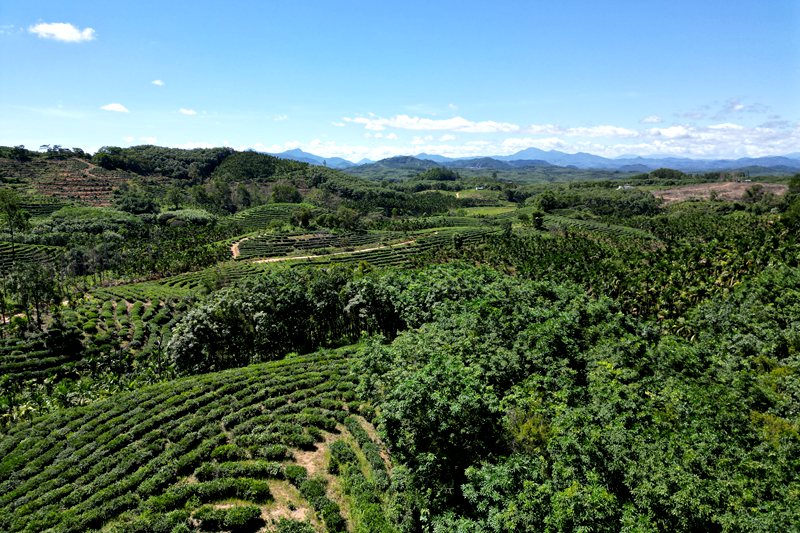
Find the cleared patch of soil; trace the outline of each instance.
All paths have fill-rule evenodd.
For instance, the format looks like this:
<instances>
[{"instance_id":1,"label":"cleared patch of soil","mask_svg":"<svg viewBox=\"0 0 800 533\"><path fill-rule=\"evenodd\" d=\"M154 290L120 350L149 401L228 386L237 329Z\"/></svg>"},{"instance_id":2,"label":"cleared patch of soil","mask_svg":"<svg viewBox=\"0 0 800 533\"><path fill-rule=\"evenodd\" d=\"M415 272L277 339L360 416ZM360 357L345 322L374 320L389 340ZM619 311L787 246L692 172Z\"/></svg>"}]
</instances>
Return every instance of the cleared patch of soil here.
<instances>
[{"instance_id":1,"label":"cleared patch of soil","mask_svg":"<svg viewBox=\"0 0 800 533\"><path fill-rule=\"evenodd\" d=\"M764 193L768 192L777 195L782 195L787 191L788 187L782 184L747 182L725 182L721 183L713 183L697 184L652 192L654 196L663 200L666 204L694 199L709 200L714 193L717 199L729 201L741 200L745 195L745 191L754 186L761 186Z\"/></svg>"},{"instance_id":2,"label":"cleared patch of soil","mask_svg":"<svg viewBox=\"0 0 800 533\"><path fill-rule=\"evenodd\" d=\"M315 516L315 514L302 497L297 489L287 481L274 480L270 482L270 492L272 493L274 500L270 505L262 509L262 518L266 522L268 530L272 530L280 519L286 519L300 521L308 521L318 530L322 530L322 525Z\"/></svg>"},{"instance_id":3,"label":"cleared patch of soil","mask_svg":"<svg viewBox=\"0 0 800 533\"><path fill-rule=\"evenodd\" d=\"M324 441L316 443L317 448L312 451L293 450L294 458L293 462L305 468L309 477L326 473L325 465L326 461L326 454L329 444L341 436L332 433L324 432Z\"/></svg>"}]
</instances>

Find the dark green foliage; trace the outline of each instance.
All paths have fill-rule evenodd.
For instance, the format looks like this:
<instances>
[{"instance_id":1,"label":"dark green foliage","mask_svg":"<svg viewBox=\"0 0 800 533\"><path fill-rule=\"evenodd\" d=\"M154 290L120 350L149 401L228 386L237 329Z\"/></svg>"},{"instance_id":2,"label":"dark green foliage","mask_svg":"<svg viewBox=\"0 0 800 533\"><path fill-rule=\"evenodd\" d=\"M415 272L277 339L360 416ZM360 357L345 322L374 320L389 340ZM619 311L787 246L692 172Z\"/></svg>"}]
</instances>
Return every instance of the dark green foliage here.
<instances>
[{"instance_id":1,"label":"dark green foliage","mask_svg":"<svg viewBox=\"0 0 800 533\"><path fill-rule=\"evenodd\" d=\"M337 440L329 445L330 459L328 470L331 474L338 475L342 467L351 464L357 464L357 458L355 453L349 445L345 441Z\"/></svg>"},{"instance_id":2,"label":"dark green foliage","mask_svg":"<svg viewBox=\"0 0 800 533\"><path fill-rule=\"evenodd\" d=\"M323 521L328 531L337 533L346 531L346 523L340 513L339 506L327 497L326 490L326 484L323 478L307 478L300 482L298 488L302 496L309 502L319 515Z\"/></svg>"},{"instance_id":3,"label":"dark green foliage","mask_svg":"<svg viewBox=\"0 0 800 533\"><path fill-rule=\"evenodd\" d=\"M202 481L221 478L239 478L241 477L263 479L282 479L284 476L283 467L278 463L274 463L263 461L251 461L247 462L239 462L205 463L195 471L195 476Z\"/></svg>"},{"instance_id":4,"label":"dark green foliage","mask_svg":"<svg viewBox=\"0 0 800 533\"><path fill-rule=\"evenodd\" d=\"M282 518L277 522L276 529L276 533L314 533L314 528L309 523L290 520Z\"/></svg>"},{"instance_id":5,"label":"dark green foliage","mask_svg":"<svg viewBox=\"0 0 800 533\"><path fill-rule=\"evenodd\" d=\"M389 485L389 478L383 458L377 445L370 438L356 418L351 416L345 419L345 425L358 443L371 467L372 479L378 490L385 491Z\"/></svg>"},{"instance_id":6,"label":"dark green foliage","mask_svg":"<svg viewBox=\"0 0 800 533\"><path fill-rule=\"evenodd\" d=\"M299 465L294 464L286 465L285 471L285 475L288 480L294 485L299 486L307 477L307 472L305 468Z\"/></svg>"},{"instance_id":7,"label":"dark green foliage","mask_svg":"<svg viewBox=\"0 0 800 533\"><path fill-rule=\"evenodd\" d=\"M118 195L115 201L115 206L122 211L138 215L143 214L149 214L158 213L160 209L155 198L149 196L145 193L140 191L127 191Z\"/></svg>"},{"instance_id":8,"label":"dark green foliage","mask_svg":"<svg viewBox=\"0 0 800 533\"><path fill-rule=\"evenodd\" d=\"M257 531L265 524L261 516L261 509L257 506L247 505L245 506L235 506L223 509L220 509L209 506L203 506L193 513L192 517L199 522L202 529L208 531L220 531L222 530L240 533Z\"/></svg>"},{"instance_id":9,"label":"dark green foliage","mask_svg":"<svg viewBox=\"0 0 800 533\"><path fill-rule=\"evenodd\" d=\"M272 200L276 203L299 203L302 201L302 197L297 188L289 184L283 183L277 183L272 189Z\"/></svg>"},{"instance_id":10,"label":"dark green foliage","mask_svg":"<svg viewBox=\"0 0 800 533\"><path fill-rule=\"evenodd\" d=\"M513 293L501 297L503 284L488 288L486 297L436 315L435 323L401 335L389 346L374 345L364 353L365 388L379 404L382 429L395 458L410 474L397 479L398 495L419 512L409 523L431 515L437 531L502 531L581 530L616 531L624 527L660 530L772 530L780 523L794 523L800 509L787 493L800 485L794 455L800 452L800 439L793 409L798 399L791 384L797 365L796 317L800 308L797 269L770 269L729 296L710 301L683 317L689 341L619 317L607 301L593 302L565 289L518 282Z\"/></svg>"},{"instance_id":11,"label":"dark green foliage","mask_svg":"<svg viewBox=\"0 0 800 533\"><path fill-rule=\"evenodd\" d=\"M441 167L432 167L414 177L415 180L451 181L459 179L459 174L453 170Z\"/></svg>"},{"instance_id":12,"label":"dark green foliage","mask_svg":"<svg viewBox=\"0 0 800 533\"><path fill-rule=\"evenodd\" d=\"M534 197L531 201L541 209L546 212L562 209L583 209L597 216L625 218L640 215L651 216L659 213L659 201L650 193L635 189L619 190L607 188L581 188L577 187L548 190Z\"/></svg>"},{"instance_id":13,"label":"dark green foliage","mask_svg":"<svg viewBox=\"0 0 800 533\"><path fill-rule=\"evenodd\" d=\"M245 152L236 152L228 157L214 170L213 177L226 182L254 182L273 181L273 176L307 168L307 164L280 158L256 152L247 151Z\"/></svg>"},{"instance_id":14,"label":"dark green foliage","mask_svg":"<svg viewBox=\"0 0 800 533\"><path fill-rule=\"evenodd\" d=\"M92 158L92 162L106 169L119 169L140 174L160 174L171 178L195 180L207 176L223 161L235 152L229 148L198 149L186 150L145 145L127 148L111 147L102 147Z\"/></svg>"},{"instance_id":15,"label":"dark green foliage","mask_svg":"<svg viewBox=\"0 0 800 533\"><path fill-rule=\"evenodd\" d=\"M410 276L399 271L373 274L354 280L352 271L340 267L323 270L297 269L271 272L258 278L248 279L236 286L216 292L210 300L192 309L175 328L167 349L179 371L189 373L217 370L271 359L292 351L306 352L318 347L356 339L364 332L376 332L390 337L406 327L415 327L430 319L432 310L443 302L463 298L482 291L484 282L498 275L485 269L465 279L461 274L463 267L439 267L423 273L420 281L412 281Z\"/></svg>"}]
</instances>

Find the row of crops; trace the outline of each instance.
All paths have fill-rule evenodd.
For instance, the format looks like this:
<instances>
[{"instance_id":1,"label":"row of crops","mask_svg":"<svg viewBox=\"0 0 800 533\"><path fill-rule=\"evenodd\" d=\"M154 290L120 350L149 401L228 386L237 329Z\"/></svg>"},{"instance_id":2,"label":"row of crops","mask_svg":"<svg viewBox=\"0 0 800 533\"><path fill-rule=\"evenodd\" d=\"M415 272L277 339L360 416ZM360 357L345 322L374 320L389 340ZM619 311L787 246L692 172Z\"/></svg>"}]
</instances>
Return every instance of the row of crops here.
<instances>
[{"instance_id":1,"label":"row of crops","mask_svg":"<svg viewBox=\"0 0 800 533\"><path fill-rule=\"evenodd\" d=\"M150 352L161 337L168 335L171 325L180 317L186 306L186 301L179 299L151 300L135 300L131 301L113 298L101 299L95 297L83 302L75 309L64 311L65 323L82 330L84 334L93 336L93 345L99 349L104 347L129 350L134 353L141 352Z\"/></svg>"},{"instance_id":2,"label":"row of crops","mask_svg":"<svg viewBox=\"0 0 800 533\"><path fill-rule=\"evenodd\" d=\"M557 229L561 228L578 229L586 231L603 233L618 237L623 237L628 236L647 239L654 238L652 234L646 231L636 228L625 226L605 223L601 221L577 219L555 215L545 215L544 220L545 226L549 229Z\"/></svg>"},{"instance_id":3,"label":"row of crops","mask_svg":"<svg viewBox=\"0 0 800 533\"><path fill-rule=\"evenodd\" d=\"M50 263L60 256L63 250L59 247L29 244L25 244L5 242L0 242L0 273L6 274L11 271L14 262L45 263Z\"/></svg>"},{"instance_id":4,"label":"row of crops","mask_svg":"<svg viewBox=\"0 0 800 533\"><path fill-rule=\"evenodd\" d=\"M431 252L435 252L445 247L458 246L482 240L488 236L497 232L497 228L472 227L468 228L447 228L435 231L418 237L414 243L406 245L391 246L386 248L335 255L293 263L292 266L298 266L306 264L357 264L363 262L379 267L398 266L407 266L412 265L422 257Z\"/></svg>"},{"instance_id":5,"label":"row of crops","mask_svg":"<svg viewBox=\"0 0 800 533\"><path fill-rule=\"evenodd\" d=\"M240 242L238 259L246 259L258 257L286 256L295 253L305 252L310 253L316 253L332 248L342 248L363 246L400 238L400 236L387 233L375 232L371 233L322 233L287 235L261 235L248 238Z\"/></svg>"},{"instance_id":6,"label":"row of crops","mask_svg":"<svg viewBox=\"0 0 800 533\"><path fill-rule=\"evenodd\" d=\"M11 338L0 341L0 375L5 380L22 380L39 379L58 374L62 374L70 372L76 363L78 356L74 353L59 354L48 348L43 341L36 339L32 340Z\"/></svg>"},{"instance_id":7,"label":"row of crops","mask_svg":"<svg viewBox=\"0 0 800 533\"><path fill-rule=\"evenodd\" d=\"M413 264L418 258L433 250L478 241L498 231L494 227L463 227L461 228L444 228L408 236L408 240L415 239L415 243L407 244L399 243L375 250L331 254L320 258L286 261L292 267L311 264L356 264L364 262L377 266L400 266ZM152 298L178 298L207 293L246 277L259 274L267 269L276 267L275 263L261 263L250 261L230 261L204 270L177 275L157 281L132 284L106 288L101 291L117 298L133 299L145 297Z\"/></svg>"},{"instance_id":8,"label":"row of crops","mask_svg":"<svg viewBox=\"0 0 800 533\"><path fill-rule=\"evenodd\" d=\"M74 330L81 331L83 336L90 338L91 351L82 354L78 346L63 346L54 341L53 346L46 346L45 341L35 337L31 339L4 338L0 343L0 375L17 383L29 380L40 380L47 377L63 377L79 369L85 357L101 353L112 353L125 350L132 356L139 354L144 358L155 349L159 348L163 338L168 338L171 327L181 315L185 307L181 300L171 300L150 302L117 300L93 301L83 302L75 308L64 310L62 316L67 331Z\"/></svg>"},{"instance_id":9,"label":"row of crops","mask_svg":"<svg viewBox=\"0 0 800 533\"><path fill-rule=\"evenodd\" d=\"M296 211L303 208L313 209L315 207L309 204L276 203L274 204L266 204L238 212L231 217L231 220L239 225L244 232L249 232L262 229L276 222L288 222Z\"/></svg>"},{"instance_id":10,"label":"row of crops","mask_svg":"<svg viewBox=\"0 0 800 533\"><path fill-rule=\"evenodd\" d=\"M219 526L234 520L260 520L251 511L239 510L232 517L214 512L206 505L232 498L245 505L268 506L272 500L271 482L287 479L297 485L301 494L313 492L302 485L307 476L293 464L294 454L315 449L328 433L341 433L345 423L354 429L350 413L358 408L348 348L169 382L128 393L83 407L59 411L14 427L0 441L0 531L83 531L111 524L119 531L148 531L148 524L171 522L186 524L189 519ZM371 466L385 471L374 445L356 429L355 438L369 454ZM332 519L312 501L308 502L326 524Z\"/></svg>"},{"instance_id":11,"label":"row of crops","mask_svg":"<svg viewBox=\"0 0 800 533\"><path fill-rule=\"evenodd\" d=\"M49 198L44 198L40 201L29 201L20 203L20 207L32 217L44 217L49 215L67 205L66 203Z\"/></svg>"}]
</instances>

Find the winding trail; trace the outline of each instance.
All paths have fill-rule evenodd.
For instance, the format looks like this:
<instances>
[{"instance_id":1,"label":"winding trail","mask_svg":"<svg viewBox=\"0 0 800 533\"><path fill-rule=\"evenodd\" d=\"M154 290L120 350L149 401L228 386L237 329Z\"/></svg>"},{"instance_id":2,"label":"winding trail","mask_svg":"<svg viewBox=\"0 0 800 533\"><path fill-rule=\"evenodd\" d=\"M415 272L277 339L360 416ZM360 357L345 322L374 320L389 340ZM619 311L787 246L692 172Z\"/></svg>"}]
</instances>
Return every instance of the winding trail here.
<instances>
[{"instance_id":1,"label":"winding trail","mask_svg":"<svg viewBox=\"0 0 800 533\"><path fill-rule=\"evenodd\" d=\"M415 243L416 239L411 239L403 242L349 251L336 252L328 254L324 254L301 256L288 256L274 257L254 260L253 263L267 263L288 261L295 260L299 260L312 259L329 257L339 255L345 255L364 252L368 252L391 248L399 247L409 245Z\"/></svg>"},{"instance_id":2,"label":"winding trail","mask_svg":"<svg viewBox=\"0 0 800 533\"><path fill-rule=\"evenodd\" d=\"M230 249L234 259L240 256L240 251L239 247L241 243L249 239L249 237L246 237L242 239L233 243Z\"/></svg>"}]
</instances>

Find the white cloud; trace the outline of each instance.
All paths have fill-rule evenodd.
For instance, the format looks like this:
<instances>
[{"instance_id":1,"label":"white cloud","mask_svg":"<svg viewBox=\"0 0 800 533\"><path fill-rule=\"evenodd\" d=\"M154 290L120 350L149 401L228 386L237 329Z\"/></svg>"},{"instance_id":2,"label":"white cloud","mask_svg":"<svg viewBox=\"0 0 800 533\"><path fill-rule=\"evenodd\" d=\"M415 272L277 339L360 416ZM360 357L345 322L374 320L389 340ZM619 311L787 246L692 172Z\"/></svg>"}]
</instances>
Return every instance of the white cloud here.
<instances>
[{"instance_id":1,"label":"white cloud","mask_svg":"<svg viewBox=\"0 0 800 533\"><path fill-rule=\"evenodd\" d=\"M110 103L100 107L100 109L107 111L115 112L128 113L129 111L125 106L119 103Z\"/></svg>"},{"instance_id":2,"label":"white cloud","mask_svg":"<svg viewBox=\"0 0 800 533\"><path fill-rule=\"evenodd\" d=\"M456 139L456 136L449 134L445 134L437 139L441 142L447 142L452 141Z\"/></svg>"},{"instance_id":3,"label":"white cloud","mask_svg":"<svg viewBox=\"0 0 800 533\"><path fill-rule=\"evenodd\" d=\"M586 127L577 127L565 128L551 124L545 124L539 125L534 124L520 132L527 134L534 135L567 136L574 137L635 137L640 134L636 130L610 125L605 125Z\"/></svg>"},{"instance_id":4,"label":"white cloud","mask_svg":"<svg viewBox=\"0 0 800 533\"><path fill-rule=\"evenodd\" d=\"M637 131L620 127L608 125L600 125L602 126L584 127L579 127L566 129L564 133L569 136L588 137L636 137L640 134Z\"/></svg>"},{"instance_id":5,"label":"white cloud","mask_svg":"<svg viewBox=\"0 0 800 533\"><path fill-rule=\"evenodd\" d=\"M342 122L332 122L331 124L336 127L345 127L346 125L346 123Z\"/></svg>"},{"instance_id":6,"label":"white cloud","mask_svg":"<svg viewBox=\"0 0 800 533\"><path fill-rule=\"evenodd\" d=\"M181 114L189 116L193 116L197 115L197 111L196 111L192 109L185 108L181 108L178 110Z\"/></svg>"},{"instance_id":7,"label":"white cloud","mask_svg":"<svg viewBox=\"0 0 800 533\"><path fill-rule=\"evenodd\" d=\"M708 129L715 130L741 130L745 129L743 126L731 123L722 123L720 124L712 125L708 126Z\"/></svg>"},{"instance_id":8,"label":"white cloud","mask_svg":"<svg viewBox=\"0 0 800 533\"><path fill-rule=\"evenodd\" d=\"M482 133L513 132L519 130L519 125L510 123L491 121L471 121L459 116L447 119L434 119L410 116L403 114L388 118L371 115L367 117L343 117L344 122L362 125L368 130L375 131L382 131L388 128L422 131L456 131L468 133Z\"/></svg>"},{"instance_id":9,"label":"white cloud","mask_svg":"<svg viewBox=\"0 0 800 533\"><path fill-rule=\"evenodd\" d=\"M657 115L648 115L650 116L643 117L639 122L643 124L658 124L662 122L663 121L661 117Z\"/></svg>"},{"instance_id":10,"label":"white cloud","mask_svg":"<svg viewBox=\"0 0 800 533\"><path fill-rule=\"evenodd\" d=\"M29 28L29 32L35 34L39 37L45 39L50 39L65 42L83 42L95 40L95 30L88 27L82 30L69 23L39 23Z\"/></svg>"},{"instance_id":11,"label":"white cloud","mask_svg":"<svg viewBox=\"0 0 800 533\"><path fill-rule=\"evenodd\" d=\"M429 136L414 136L411 141L411 144L416 146L425 144L430 142L433 140L433 136L427 135Z\"/></svg>"},{"instance_id":12,"label":"white cloud","mask_svg":"<svg viewBox=\"0 0 800 533\"><path fill-rule=\"evenodd\" d=\"M389 133L384 137L388 140L397 140L398 138L397 134L393 133Z\"/></svg>"},{"instance_id":13,"label":"white cloud","mask_svg":"<svg viewBox=\"0 0 800 533\"><path fill-rule=\"evenodd\" d=\"M158 79L151 81L151 84L159 87L163 87L165 84L165 82L159 79Z\"/></svg>"},{"instance_id":14,"label":"white cloud","mask_svg":"<svg viewBox=\"0 0 800 533\"><path fill-rule=\"evenodd\" d=\"M652 136L659 137L665 137L670 139L683 138L689 137L689 128L680 125L676 125L665 128L651 128L647 133Z\"/></svg>"},{"instance_id":15,"label":"white cloud","mask_svg":"<svg viewBox=\"0 0 800 533\"><path fill-rule=\"evenodd\" d=\"M278 115L274 115L272 118L273 121L278 122L285 121L289 119L288 115L284 114L280 114Z\"/></svg>"}]
</instances>

